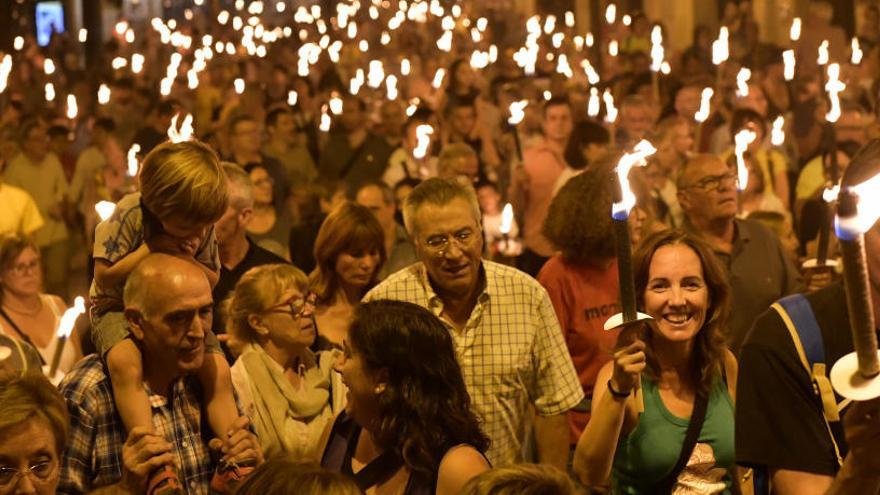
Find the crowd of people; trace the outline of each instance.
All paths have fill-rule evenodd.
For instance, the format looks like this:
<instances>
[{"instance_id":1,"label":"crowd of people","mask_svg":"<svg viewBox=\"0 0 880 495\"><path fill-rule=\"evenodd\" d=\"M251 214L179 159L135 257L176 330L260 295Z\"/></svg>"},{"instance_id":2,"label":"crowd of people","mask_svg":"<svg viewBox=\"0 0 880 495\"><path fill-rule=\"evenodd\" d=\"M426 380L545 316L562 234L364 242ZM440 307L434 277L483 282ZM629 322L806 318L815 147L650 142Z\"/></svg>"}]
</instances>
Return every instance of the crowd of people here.
<instances>
[{"instance_id":1,"label":"crowd of people","mask_svg":"<svg viewBox=\"0 0 880 495\"><path fill-rule=\"evenodd\" d=\"M761 41L750 0L725 2L717 26L696 26L691 47L656 52L666 35L663 20L609 8L588 35L570 12L524 18L504 2L338 2L336 9L242 0L174 8L167 19L118 19L97 59L80 57L83 33L55 33L45 48L23 33L0 61L0 493L329 493L410 494L739 493L880 493L880 467L871 451L880 431L878 401L846 402L830 388L827 369L854 348L827 191L840 181L861 181L880 161L880 13L874 2L858 3L860 25L851 42L833 20L831 2L810 1L785 47ZM880 322L880 227L878 221L863 235L875 320ZM646 141L655 151L625 178L615 173L619 159ZM613 212L627 187L635 198L622 235ZM63 333L78 295L87 295L87 315ZM630 309L647 317L615 327L612 317ZM636 308L626 308L624 273L631 276Z\"/></svg>"}]
</instances>

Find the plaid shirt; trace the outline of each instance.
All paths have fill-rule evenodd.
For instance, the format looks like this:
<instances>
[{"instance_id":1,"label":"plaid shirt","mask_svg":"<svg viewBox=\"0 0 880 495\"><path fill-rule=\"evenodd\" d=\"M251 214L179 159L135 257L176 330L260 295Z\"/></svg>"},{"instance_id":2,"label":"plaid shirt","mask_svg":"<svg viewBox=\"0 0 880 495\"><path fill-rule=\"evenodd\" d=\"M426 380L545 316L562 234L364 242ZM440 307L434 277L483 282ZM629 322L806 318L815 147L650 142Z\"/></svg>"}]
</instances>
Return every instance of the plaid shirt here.
<instances>
[{"instance_id":1,"label":"plaid shirt","mask_svg":"<svg viewBox=\"0 0 880 495\"><path fill-rule=\"evenodd\" d=\"M122 449L127 437L125 428L116 410L109 376L102 362L95 354L82 360L66 377L60 387L69 408L71 428L63 461L60 480L57 493L66 494L86 493L96 488L113 484L119 481L122 475ZM147 391L151 403L154 429L174 446L175 464L184 487L189 494L208 494L209 483L215 467L207 446L209 431L201 420L198 381L192 377L184 377L175 382L168 398Z\"/></svg>"},{"instance_id":2,"label":"plaid shirt","mask_svg":"<svg viewBox=\"0 0 880 495\"><path fill-rule=\"evenodd\" d=\"M545 290L531 277L513 268L483 260L481 270L485 275L485 287L463 330L458 332L442 317L443 303L430 286L424 264L417 263L396 273L368 293L364 300L392 299L415 303L428 309L438 316L451 331L464 379L476 411L483 419L482 429L492 442L487 457L496 466L523 461L523 443L527 427L529 404L542 416L561 414L578 404L583 398L583 392L564 341L553 307Z\"/></svg>"}]
</instances>

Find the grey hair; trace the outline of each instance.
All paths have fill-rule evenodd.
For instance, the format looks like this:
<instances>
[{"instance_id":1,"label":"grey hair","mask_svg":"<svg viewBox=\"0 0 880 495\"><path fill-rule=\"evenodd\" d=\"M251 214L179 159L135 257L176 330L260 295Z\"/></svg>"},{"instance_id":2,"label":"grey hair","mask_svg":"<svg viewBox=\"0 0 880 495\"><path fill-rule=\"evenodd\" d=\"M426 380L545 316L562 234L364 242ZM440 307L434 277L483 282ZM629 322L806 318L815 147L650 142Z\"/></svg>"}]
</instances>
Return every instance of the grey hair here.
<instances>
[{"instance_id":1,"label":"grey hair","mask_svg":"<svg viewBox=\"0 0 880 495\"><path fill-rule=\"evenodd\" d=\"M237 209L250 208L254 206L253 187L253 183L248 173L242 167L235 163L223 161L221 165L228 179L230 187L228 188L230 205Z\"/></svg>"},{"instance_id":2,"label":"grey hair","mask_svg":"<svg viewBox=\"0 0 880 495\"><path fill-rule=\"evenodd\" d=\"M454 168L455 161L464 158L468 158L478 160L478 155L472 147L464 143L452 143L443 147L439 156L437 166L438 172L438 176L445 177L448 172Z\"/></svg>"},{"instance_id":3,"label":"grey hair","mask_svg":"<svg viewBox=\"0 0 880 495\"><path fill-rule=\"evenodd\" d=\"M472 210L474 219L481 225L481 212L476 193L472 185L465 180L458 178L439 178L435 177L423 181L412 190L405 200L403 211L404 224L408 233L415 239L417 233L414 224L414 218L419 209L426 204L431 204L437 206L444 206L459 198L467 201Z\"/></svg>"}]
</instances>

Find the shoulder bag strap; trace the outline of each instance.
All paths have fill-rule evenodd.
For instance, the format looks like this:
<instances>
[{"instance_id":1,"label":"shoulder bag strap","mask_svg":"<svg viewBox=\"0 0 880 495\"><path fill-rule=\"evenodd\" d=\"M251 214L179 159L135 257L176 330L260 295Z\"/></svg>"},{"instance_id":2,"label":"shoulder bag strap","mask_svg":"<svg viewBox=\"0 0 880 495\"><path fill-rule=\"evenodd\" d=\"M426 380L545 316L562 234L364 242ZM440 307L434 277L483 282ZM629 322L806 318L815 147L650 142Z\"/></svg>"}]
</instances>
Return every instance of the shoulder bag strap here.
<instances>
[{"instance_id":1,"label":"shoulder bag strap","mask_svg":"<svg viewBox=\"0 0 880 495\"><path fill-rule=\"evenodd\" d=\"M652 492L658 495L662 494L666 495L670 493L679 475L686 465L697 442L705 419L708 402L708 398L703 392L698 392L695 399L694 407L679 457L674 467L661 482L658 483L656 489Z\"/></svg>"},{"instance_id":2,"label":"shoulder bag strap","mask_svg":"<svg viewBox=\"0 0 880 495\"><path fill-rule=\"evenodd\" d=\"M17 333L20 336L21 340L25 342L36 350L37 348L28 335L22 331L0 306L0 314L11 326ZM42 365L47 365L41 354L37 353L40 357L40 361Z\"/></svg>"}]
</instances>

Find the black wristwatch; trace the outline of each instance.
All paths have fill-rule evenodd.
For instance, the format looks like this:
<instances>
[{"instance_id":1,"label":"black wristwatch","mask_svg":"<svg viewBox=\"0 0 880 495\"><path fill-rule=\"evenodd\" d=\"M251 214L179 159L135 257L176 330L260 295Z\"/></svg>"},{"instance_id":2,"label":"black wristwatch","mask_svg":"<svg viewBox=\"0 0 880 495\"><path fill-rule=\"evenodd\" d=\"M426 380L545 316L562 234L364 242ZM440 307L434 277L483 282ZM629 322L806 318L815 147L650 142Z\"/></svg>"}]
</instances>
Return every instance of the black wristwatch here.
<instances>
[{"instance_id":1,"label":"black wristwatch","mask_svg":"<svg viewBox=\"0 0 880 495\"><path fill-rule=\"evenodd\" d=\"M609 379L607 385L609 392L616 398L624 399L629 397L631 393L631 390L626 392L622 392L615 390L612 384L611 379Z\"/></svg>"}]
</instances>

